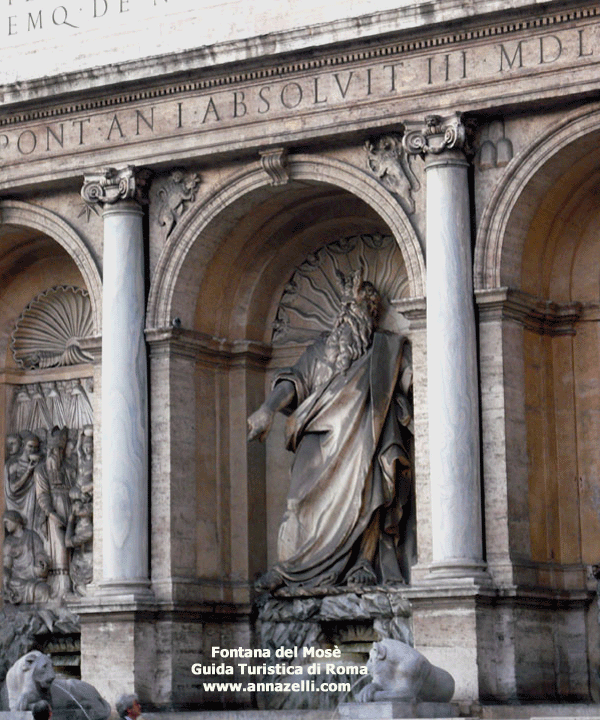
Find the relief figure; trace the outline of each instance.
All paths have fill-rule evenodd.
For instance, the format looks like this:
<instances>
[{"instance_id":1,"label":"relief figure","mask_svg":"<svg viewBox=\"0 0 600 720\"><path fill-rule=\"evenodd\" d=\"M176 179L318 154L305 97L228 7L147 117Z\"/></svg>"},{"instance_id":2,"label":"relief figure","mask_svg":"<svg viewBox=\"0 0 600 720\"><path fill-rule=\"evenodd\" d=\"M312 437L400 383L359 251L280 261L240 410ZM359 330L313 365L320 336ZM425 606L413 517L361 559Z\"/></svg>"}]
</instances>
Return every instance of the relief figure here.
<instances>
[{"instance_id":1,"label":"relief figure","mask_svg":"<svg viewBox=\"0 0 600 720\"><path fill-rule=\"evenodd\" d=\"M42 530L51 560L51 574L52 596L61 597L70 590L69 569L69 555L65 540L65 533L71 510L71 505L69 493L71 486L69 475L63 461L68 437L66 428L55 427L47 436L47 455L35 468L34 475L37 501L43 515Z\"/></svg>"},{"instance_id":2,"label":"relief figure","mask_svg":"<svg viewBox=\"0 0 600 720\"><path fill-rule=\"evenodd\" d=\"M25 527L25 521L21 514L14 510L6 510L3 519L5 534L3 546L3 596L6 601L12 604L43 602L48 600L50 589L46 582L49 569L49 559L44 549L42 540L37 533Z\"/></svg>"},{"instance_id":3,"label":"relief figure","mask_svg":"<svg viewBox=\"0 0 600 720\"><path fill-rule=\"evenodd\" d=\"M36 530L36 497L34 481L34 469L40 459L40 442L38 437L31 433L26 433L23 439L17 434L9 435L6 440L6 449L5 475L4 480L6 509L17 511L23 517L26 527L30 530Z\"/></svg>"}]
</instances>

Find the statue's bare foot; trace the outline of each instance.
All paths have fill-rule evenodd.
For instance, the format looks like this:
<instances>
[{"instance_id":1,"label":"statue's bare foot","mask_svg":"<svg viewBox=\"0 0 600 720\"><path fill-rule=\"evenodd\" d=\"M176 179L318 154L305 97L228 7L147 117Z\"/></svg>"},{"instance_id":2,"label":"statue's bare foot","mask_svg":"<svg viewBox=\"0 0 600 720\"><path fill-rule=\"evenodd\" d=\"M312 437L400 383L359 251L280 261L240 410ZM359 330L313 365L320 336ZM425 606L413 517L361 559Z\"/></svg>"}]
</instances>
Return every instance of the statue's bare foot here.
<instances>
[{"instance_id":1,"label":"statue's bare foot","mask_svg":"<svg viewBox=\"0 0 600 720\"><path fill-rule=\"evenodd\" d=\"M346 584L369 585L373 585L377 584L377 577L373 568L370 562L364 559L360 559L357 563L350 571L346 577Z\"/></svg>"},{"instance_id":2,"label":"statue's bare foot","mask_svg":"<svg viewBox=\"0 0 600 720\"><path fill-rule=\"evenodd\" d=\"M272 568L257 579L255 583L255 588L258 590L262 590L270 592L273 592L277 589L285 584L284 577L274 568Z\"/></svg>"}]
</instances>

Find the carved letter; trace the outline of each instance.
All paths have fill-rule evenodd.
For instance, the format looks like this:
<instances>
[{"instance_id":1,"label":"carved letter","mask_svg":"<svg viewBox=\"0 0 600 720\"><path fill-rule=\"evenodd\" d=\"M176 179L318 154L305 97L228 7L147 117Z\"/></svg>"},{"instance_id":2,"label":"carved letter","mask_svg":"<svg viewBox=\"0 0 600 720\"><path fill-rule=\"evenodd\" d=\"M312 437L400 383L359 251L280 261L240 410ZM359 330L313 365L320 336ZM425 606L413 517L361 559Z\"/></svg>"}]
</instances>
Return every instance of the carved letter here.
<instances>
[{"instance_id":1,"label":"carved letter","mask_svg":"<svg viewBox=\"0 0 600 720\"><path fill-rule=\"evenodd\" d=\"M219 116L214 102L212 96L209 99L207 107L202 123L203 124L205 123L208 117L209 113L214 114L214 118L217 122L221 120Z\"/></svg>"},{"instance_id":2,"label":"carved letter","mask_svg":"<svg viewBox=\"0 0 600 720\"><path fill-rule=\"evenodd\" d=\"M522 41L519 41L516 49L513 55L512 60L509 57L503 44L500 45L501 52L500 63L500 67L499 72L504 72L504 61L505 59L510 69L512 69L514 65L518 58L518 63L517 67L520 68L523 66L522 48Z\"/></svg>"},{"instance_id":3,"label":"carved letter","mask_svg":"<svg viewBox=\"0 0 600 720\"><path fill-rule=\"evenodd\" d=\"M562 44L559 38L553 34L549 36L544 36L540 37L540 60L539 64L543 64L555 62L558 58L559 59L562 53ZM555 44L554 50L554 54L552 57L548 58L545 53L546 45L546 41L553 40Z\"/></svg>"},{"instance_id":4,"label":"carved letter","mask_svg":"<svg viewBox=\"0 0 600 720\"><path fill-rule=\"evenodd\" d=\"M114 129L118 130L121 139L124 137L118 118L117 114L115 114L112 120L110 128L107 136L107 140L111 140L111 135Z\"/></svg>"},{"instance_id":5,"label":"carved letter","mask_svg":"<svg viewBox=\"0 0 600 720\"><path fill-rule=\"evenodd\" d=\"M136 110L136 124L137 122L136 131L136 135L140 135L140 120L142 120L149 129L153 131L154 127L154 106L150 110L150 121L143 115L141 111Z\"/></svg>"},{"instance_id":6,"label":"carved letter","mask_svg":"<svg viewBox=\"0 0 600 720\"><path fill-rule=\"evenodd\" d=\"M50 126L47 126L47 151L50 151L50 138L52 137L58 144L62 149L64 146L64 125L62 122L59 127L60 127L60 135L54 132Z\"/></svg>"}]
</instances>

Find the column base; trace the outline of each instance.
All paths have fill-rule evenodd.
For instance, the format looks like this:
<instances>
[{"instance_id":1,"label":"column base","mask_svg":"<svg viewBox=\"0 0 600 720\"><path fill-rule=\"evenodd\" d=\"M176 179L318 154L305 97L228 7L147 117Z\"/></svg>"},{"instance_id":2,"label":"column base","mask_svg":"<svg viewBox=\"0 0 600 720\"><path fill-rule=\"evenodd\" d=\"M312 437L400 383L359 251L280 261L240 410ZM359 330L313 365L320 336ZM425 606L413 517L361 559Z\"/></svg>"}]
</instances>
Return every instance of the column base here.
<instances>
[{"instance_id":1,"label":"column base","mask_svg":"<svg viewBox=\"0 0 600 720\"><path fill-rule=\"evenodd\" d=\"M141 600L147 600L151 599L155 596L150 588L150 581L146 578L135 578L131 579L119 579L102 581L97 585L99 596L122 596L138 598Z\"/></svg>"},{"instance_id":2,"label":"column base","mask_svg":"<svg viewBox=\"0 0 600 720\"><path fill-rule=\"evenodd\" d=\"M414 565L411 572L412 578L411 586L416 587L439 587L457 584L462 587L491 587L494 583L485 563L481 562L460 559L441 562L433 562L426 565Z\"/></svg>"},{"instance_id":3,"label":"column base","mask_svg":"<svg viewBox=\"0 0 600 720\"><path fill-rule=\"evenodd\" d=\"M486 563L468 560L458 559L440 562L433 562L429 564L427 574L423 577L423 582L438 582L445 579L470 579L476 584L481 584L486 585L491 584L492 580L488 572Z\"/></svg>"}]
</instances>

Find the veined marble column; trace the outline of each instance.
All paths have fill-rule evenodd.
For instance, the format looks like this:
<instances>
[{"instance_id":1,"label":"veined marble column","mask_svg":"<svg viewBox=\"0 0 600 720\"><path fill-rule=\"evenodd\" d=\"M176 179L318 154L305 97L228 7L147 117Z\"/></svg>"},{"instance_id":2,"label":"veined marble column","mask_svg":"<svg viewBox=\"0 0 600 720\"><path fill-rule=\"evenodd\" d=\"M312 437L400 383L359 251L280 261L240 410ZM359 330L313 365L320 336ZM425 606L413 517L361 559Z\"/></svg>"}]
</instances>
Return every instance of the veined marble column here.
<instances>
[{"instance_id":1,"label":"veined marble column","mask_svg":"<svg viewBox=\"0 0 600 720\"><path fill-rule=\"evenodd\" d=\"M148 401L146 349L144 336L145 306L143 211L139 201L148 171L137 172L132 166L121 170L108 169L102 174L85 177L81 196L89 203L99 203L103 208L104 232L103 267L102 381L101 393L103 576L100 585L104 591L131 595L146 591L149 585L148 572Z\"/></svg>"},{"instance_id":2,"label":"veined marble column","mask_svg":"<svg viewBox=\"0 0 600 720\"><path fill-rule=\"evenodd\" d=\"M483 569L480 468L479 409L476 334L472 277L471 225L468 174L469 164L464 152L466 131L459 114L446 118L431 116L418 130L408 130L403 139L405 149L408 153L421 155L425 161L426 178L427 342L427 362L432 520L433 539L431 572L436 576L471 577L480 574Z\"/></svg>"}]
</instances>

